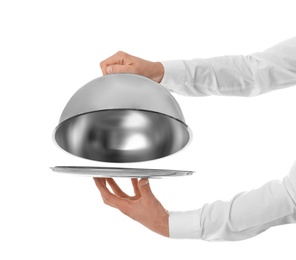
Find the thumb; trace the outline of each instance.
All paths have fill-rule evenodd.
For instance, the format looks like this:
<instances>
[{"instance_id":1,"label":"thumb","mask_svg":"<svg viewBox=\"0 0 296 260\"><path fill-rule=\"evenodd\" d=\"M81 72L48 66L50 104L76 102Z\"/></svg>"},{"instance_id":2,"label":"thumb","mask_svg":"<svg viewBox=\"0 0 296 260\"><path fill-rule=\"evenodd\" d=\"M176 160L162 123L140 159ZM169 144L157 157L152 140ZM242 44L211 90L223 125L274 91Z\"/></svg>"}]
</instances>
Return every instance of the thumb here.
<instances>
[{"instance_id":1,"label":"thumb","mask_svg":"<svg viewBox=\"0 0 296 260\"><path fill-rule=\"evenodd\" d=\"M151 190L148 178L144 178L140 180L138 184L139 188L139 190L142 196L145 197L149 197L153 196L153 194Z\"/></svg>"},{"instance_id":2,"label":"thumb","mask_svg":"<svg viewBox=\"0 0 296 260\"><path fill-rule=\"evenodd\" d=\"M134 69L131 65L121 65L117 64L115 65L111 65L107 66L106 70L107 74L120 73L133 73Z\"/></svg>"}]
</instances>

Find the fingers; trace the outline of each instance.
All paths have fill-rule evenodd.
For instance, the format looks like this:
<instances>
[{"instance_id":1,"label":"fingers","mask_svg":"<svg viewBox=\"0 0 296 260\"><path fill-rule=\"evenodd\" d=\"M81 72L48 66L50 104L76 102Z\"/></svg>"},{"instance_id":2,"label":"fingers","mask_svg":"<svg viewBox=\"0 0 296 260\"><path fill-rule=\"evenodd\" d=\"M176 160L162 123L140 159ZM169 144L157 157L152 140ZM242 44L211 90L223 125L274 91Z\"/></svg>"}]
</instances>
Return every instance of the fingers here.
<instances>
[{"instance_id":1,"label":"fingers","mask_svg":"<svg viewBox=\"0 0 296 260\"><path fill-rule=\"evenodd\" d=\"M138 186L139 186L139 190L141 194L141 196L149 198L154 198L154 196L151 190L148 178L144 178L140 180Z\"/></svg>"},{"instance_id":2,"label":"fingers","mask_svg":"<svg viewBox=\"0 0 296 260\"><path fill-rule=\"evenodd\" d=\"M108 65L106 68L106 74L112 74L127 73L131 73L136 74L136 69L135 67L131 65L126 65L115 64L111 65Z\"/></svg>"},{"instance_id":3,"label":"fingers","mask_svg":"<svg viewBox=\"0 0 296 260\"><path fill-rule=\"evenodd\" d=\"M102 184L106 186L106 178L101 178L101 182L104 183Z\"/></svg>"},{"instance_id":4,"label":"fingers","mask_svg":"<svg viewBox=\"0 0 296 260\"><path fill-rule=\"evenodd\" d=\"M114 65L128 65L128 57L130 57L130 55L124 52L120 51L115 54L111 56L105 60L100 63L100 65L103 75L114 73L120 73L125 71L123 70L127 68L125 67L122 68L118 67L114 67Z\"/></svg>"},{"instance_id":5,"label":"fingers","mask_svg":"<svg viewBox=\"0 0 296 260\"><path fill-rule=\"evenodd\" d=\"M142 196L138 186L138 180L136 178L132 178L131 180L134 190L134 194L136 195L131 197L121 190L121 189L114 180L113 178L106 178L107 182L110 186L115 195L116 195L122 198L125 198L133 200L137 199Z\"/></svg>"},{"instance_id":6,"label":"fingers","mask_svg":"<svg viewBox=\"0 0 296 260\"><path fill-rule=\"evenodd\" d=\"M153 62L136 57L121 51L120 51L100 63L100 65L103 75L111 74L122 73L136 74L144 76L153 80L159 83L162 79L164 75L164 68L161 62Z\"/></svg>"},{"instance_id":7,"label":"fingers","mask_svg":"<svg viewBox=\"0 0 296 260\"><path fill-rule=\"evenodd\" d=\"M117 56L118 53L114 54L116 55L111 56L100 63L100 65L103 75L106 75L107 73L107 67L112 64L120 64L120 60Z\"/></svg>"},{"instance_id":8,"label":"fingers","mask_svg":"<svg viewBox=\"0 0 296 260\"><path fill-rule=\"evenodd\" d=\"M120 197L125 198L130 197L125 193L123 192L114 180L113 178L109 178L108 177L107 182L110 186L114 193L115 194Z\"/></svg>"},{"instance_id":9,"label":"fingers","mask_svg":"<svg viewBox=\"0 0 296 260\"><path fill-rule=\"evenodd\" d=\"M139 198L141 195L138 184L138 180L137 178L133 178L131 179L134 190L135 196L135 198Z\"/></svg>"},{"instance_id":10,"label":"fingers","mask_svg":"<svg viewBox=\"0 0 296 260\"><path fill-rule=\"evenodd\" d=\"M105 179L103 178L94 178L95 183L101 194L104 203L108 205L119 209L123 208L127 206L127 201L118 197L110 192L104 183Z\"/></svg>"},{"instance_id":11,"label":"fingers","mask_svg":"<svg viewBox=\"0 0 296 260\"><path fill-rule=\"evenodd\" d=\"M120 189L120 188L112 178L106 178L108 179L102 178L94 178L95 183L101 194L104 203L108 205L119 209L123 211L127 208L129 204L132 200L136 200L142 197L144 198L151 199L155 199L155 198L151 190L148 178L144 178L139 181L136 179L132 179L132 183L134 188L135 195L134 197L130 197ZM114 193L114 194L110 192L106 185L106 181L109 184Z\"/></svg>"}]
</instances>

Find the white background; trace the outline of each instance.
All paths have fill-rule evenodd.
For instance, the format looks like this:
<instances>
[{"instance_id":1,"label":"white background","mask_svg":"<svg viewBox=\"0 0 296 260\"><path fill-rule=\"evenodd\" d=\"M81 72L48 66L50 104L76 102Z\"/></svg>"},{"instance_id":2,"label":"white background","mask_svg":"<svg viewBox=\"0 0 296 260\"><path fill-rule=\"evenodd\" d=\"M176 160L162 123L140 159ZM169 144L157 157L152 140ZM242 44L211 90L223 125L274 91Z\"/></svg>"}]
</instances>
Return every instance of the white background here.
<instances>
[{"instance_id":1,"label":"white background","mask_svg":"<svg viewBox=\"0 0 296 260\"><path fill-rule=\"evenodd\" d=\"M186 97L174 95L182 108L186 121L193 133L193 140L185 150L170 157L148 162L119 165L89 161L71 156L55 146L52 140L52 133L67 102L76 90L91 80L102 75L99 66L100 61L120 50L152 61L180 59L206 58L224 55L247 54L265 49L281 41L295 36L296 15L291 1L153 1L118 1L1 1L0 8L1 45L0 52L1 119L0 226L0 259L190 259L293 259L295 252L296 225L289 225L272 228L254 238L239 242L209 242L197 240L175 240L161 237L104 204L91 178L65 175L52 172L48 167L58 165L114 166L126 167L192 170L197 172L192 176L150 181L155 194L168 210L187 210L201 207L205 203L212 202L218 199L228 200L239 192L259 187L267 181L285 177L296 156L295 87L252 98L207 97L201 98ZM121 178L119 182L127 193L131 191L130 180Z\"/></svg>"}]
</instances>

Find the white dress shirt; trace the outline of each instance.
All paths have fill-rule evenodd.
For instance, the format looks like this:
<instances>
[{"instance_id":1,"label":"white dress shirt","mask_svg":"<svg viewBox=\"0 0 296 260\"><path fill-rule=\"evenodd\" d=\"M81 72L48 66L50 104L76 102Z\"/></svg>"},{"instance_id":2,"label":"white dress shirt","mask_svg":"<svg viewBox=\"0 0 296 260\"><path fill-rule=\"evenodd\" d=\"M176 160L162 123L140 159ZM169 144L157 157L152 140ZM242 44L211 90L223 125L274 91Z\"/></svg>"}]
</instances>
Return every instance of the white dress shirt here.
<instances>
[{"instance_id":1,"label":"white dress shirt","mask_svg":"<svg viewBox=\"0 0 296 260\"><path fill-rule=\"evenodd\" d=\"M162 61L165 71L161 84L172 92L184 95L196 96L217 95L248 96L254 96L274 90L296 85L296 37L275 45L263 52L242 56L225 56L205 59ZM296 161L289 174L282 181L278 180L271 181L257 189L237 194L229 202L217 201L210 204L205 204L202 208L190 211L169 211L169 232L171 238L192 238L213 241L232 241L245 239L255 236L273 226L287 224L296 222Z\"/></svg>"}]
</instances>

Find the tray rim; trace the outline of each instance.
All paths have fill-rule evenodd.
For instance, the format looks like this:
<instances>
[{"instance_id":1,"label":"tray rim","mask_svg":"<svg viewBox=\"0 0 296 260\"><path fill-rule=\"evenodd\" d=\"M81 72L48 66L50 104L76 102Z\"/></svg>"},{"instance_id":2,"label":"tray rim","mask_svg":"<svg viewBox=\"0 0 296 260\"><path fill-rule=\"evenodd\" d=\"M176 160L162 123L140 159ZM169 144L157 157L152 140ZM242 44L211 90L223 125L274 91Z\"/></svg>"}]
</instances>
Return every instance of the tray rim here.
<instances>
[{"instance_id":1,"label":"tray rim","mask_svg":"<svg viewBox=\"0 0 296 260\"><path fill-rule=\"evenodd\" d=\"M86 166L54 166L49 168L55 172L75 175L92 177L111 178L159 178L176 177L189 176L196 172L193 171L183 170L161 169L139 168L114 167L108 167ZM152 172L158 171L160 174L153 175ZM109 174L105 172L111 172ZM129 174L125 174L126 171Z\"/></svg>"}]
</instances>

